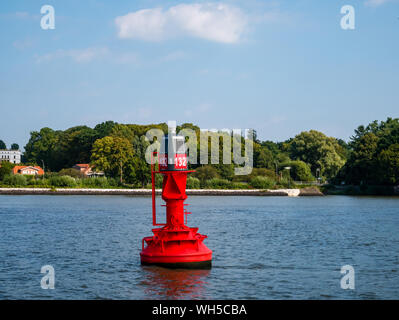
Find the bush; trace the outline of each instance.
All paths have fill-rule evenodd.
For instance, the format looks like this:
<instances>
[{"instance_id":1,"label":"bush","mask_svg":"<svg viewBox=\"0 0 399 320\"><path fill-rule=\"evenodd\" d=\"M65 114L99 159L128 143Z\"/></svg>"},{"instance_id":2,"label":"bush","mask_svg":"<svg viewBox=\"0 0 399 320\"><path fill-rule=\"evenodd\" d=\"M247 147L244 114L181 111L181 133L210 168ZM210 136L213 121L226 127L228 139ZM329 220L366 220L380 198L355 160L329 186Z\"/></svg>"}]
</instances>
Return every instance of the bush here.
<instances>
[{"instance_id":1,"label":"bush","mask_svg":"<svg viewBox=\"0 0 399 320\"><path fill-rule=\"evenodd\" d=\"M232 180L235 176L235 168L234 164L219 164L215 166L218 175L212 176L207 177L207 179L210 179L218 177L229 180Z\"/></svg>"},{"instance_id":2,"label":"bush","mask_svg":"<svg viewBox=\"0 0 399 320\"><path fill-rule=\"evenodd\" d=\"M195 169L197 171L192 175L195 177L199 179L201 183L201 184L205 184L206 180L216 178L220 177L219 176L219 175L216 168L210 165L204 165L206 166L202 166Z\"/></svg>"},{"instance_id":3,"label":"bush","mask_svg":"<svg viewBox=\"0 0 399 320\"><path fill-rule=\"evenodd\" d=\"M249 184L254 188L257 189L269 189L275 186L276 183L275 180L269 177L263 176L257 176L253 178L252 178Z\"/></svg>"},{"instance_id":4,"label":"bush","mask_svg":"<svg viewBox=\"0 0 399 320\"><path fill-rule=\"evenodd\" d=\"M231 189L248 189L248 184L243 182L232 182L230 186Z\"/></svg>"},{"instance_id":5,"label":"bush","mask_svg":"<svg viewBox=\"0 0 399 320\"><path fill-rule=\"evenodd\" d=\"M45 179L41 178L40 179L36 179L31 181L30 184L31 185L43 187L48 187L50 184L49 180L44 178Z\"/></svg>"},{"instance_id":6,"label":"bush","mask_svg":"<svg viewBox=\"0 0 399 320\"><path fill-rule=\"evenodd\" d=\"M186 185L187 189L199 189L200 187L200 180L198 178L192 177L191 176L187 178L187 183Z\"/></svg>"},{"instance_id":7,"label":"bush","mask_svg":"<svg viewBox=\"0 0 399 320\"><path fill-rule=\"evenodd\" d=\"M278 184L282 187L287 188L292 187L294 185L292 181L291 181L289 177L285 177L283 176L280 180Z\"/></svg>"},{"instance_id":8,"label":"bush","mask_svg":"<svg viewBox=\"0 0 399 320\"><path fill-rule=\"evenodd\" d=\"M206 188L215 189L230 189L231 187L231 182L225 179L215 178L208 180L205 182L205 186Z\"/></svg>"},{"instance_id":9,"label":"bush","mask_svg":"<svg viewBox=\"0 0 399 320\"><path fill-rule=\"evenodd\" d=\"M47 171L46 173L45 171L44 178L45 178L49 179L53 177L59 176L59 174L54 172Z\"/></svg>"},{"instance_id":10,"label":"bush","mask_svg":"<svg viewBox=\"0 0 399 320\"><path fill-rule=\"evenodd\" d=\"M27 180L27 185L34 186L40 184L40 182L38 182L43 180L43 178L42 177L30 176L26 176Z\"/></svg>"},{"instance_id":11,"label":"bush","mask_svg":"<svg viewBox=\"0 0 399 320\"><path fill-rule=\"evenodd\" d=\"M108 182L109 187L117 187L121 185L120 180L115 178L106 178Z\"/></svg>"},{"instance_id":12,"label":"bush","mask_svg":"<svg viewBox=\"0 0 399 320\"><path fill-rule=\"evenodd\" d=\"M69 176L52 176L49 180L50 185L56 187L76 187L77 185L77 183L75 179Z\"/></svg>"},{"instance_id":13,"label":"bush","mask_svg":"<svg viewBox=\"0 0 399 320\"><path fill-rule=\"evenodd\" d=\"M2 161L0 165L0 180L3 180L6 176L11 175L14 164L11 163L7 161Z\"/></svg>"},{"instance_id":14,"label":"bush","mask_svg":"<svg viewBox=\"0 0 399 320\"><path fill-rule=\"evenodd\" d=\"M281 165L281 170L285 167L292 167L289 171L290 174L293 180L300 181L306 181L304 182L314 181L315 179L312 174L309 165L302 161L297 160L299 161L293 161L287 162ZM286 171L288 170L283 170Z\"/></svg>"},{"instance_id":15,"label":"bush","mask_svg":"<svg viewBox=\"0 0 399 320\"><path fill-rule=\"evenodd\" d=\"M72 168L67 168L59 171L58 174L60 176L69 176L75 178L85 178L85 174L76 169Z\"/></svg>"},{"instance_id":16,"label":"bush","mask_svg":"<svg viewBox=\"0 0 399 320\"><path fill-rule=\"evenodd\" d=\"M253 168L253 170L251 173L252 178L258 176L268 177L274 179L275 181L276 177L276 174L274 170L272 170L264 168Z\"/></svg>"},{"instance_id":17,"label":"bush","mask_svg":"<svg viewBox=\"0 0 399 320\"><path fill-rule=\"evenodd\" d=\"M163 187L163 175L158 173L156 174L155 175L155 188L160 189ZM147 183L145 186L146 189L151 189L152 187L151 179L150 178L150 183Z\"/></svg>"},{"instance_id":18,"label":"bush","mask_svg":"<svg viewBox=\"0 0 399 320\"><path fill-rule=\"evenodd\" d=\"M158 173L156 174L155 175L155 187L158 188L162 188L163 182L163 175Z\"/></svg>"},{"instance_id":19,"label":"bush","mask_svg":"<svg viewBox=\"0 0 399 320\"><path fill-rule=\"evenodd\" d=\"M263 176L271 178L274 180L276 180L276 175L274 171L269 169L263 168L253 168L251 173L248 175L240 175L234 176L233 181L242 182L248 182L252 180L254 178L258 176Z\"/></svg>"},{"instance_id":20,"label":"bush","mask_svg":"<svg viewBox=\"0 0 399 320\"><path fill-rule=\"evenodd\" d=\"M31 175L25 175L25 177L27 181L27 185L31 185L33 182L33 185L36 177L37 176Z\"/></svg>"},{"instance_id":21,"label":"bush","mask_svg":"<svg viewBox=\"0 0 399 320\"><path fill-rule=\"evenodd\" d=\"M98 177L94 177L90 178L87 178L79 179L78 182L81 187L94 188L111 188L116 187L120 184L118 180L114 178Z\"/></svg>"},{"instance_id":22,"label":"bush","mask_svg":"<svg viewBox=\"0 0 399 320\"><path fill-rule=\"evenodd\" d=\"M27 184L27 180L25 176L21 175L14 175L10 174L12 175L7 175L4 177L3 182L5 185L16 186L26 186Z\"/></svg>"},{"instance_id":23,"label":"bush","mask_svg":"<svg viewBox=\"0 0 399 320\"><path fill-rule=\"evenodd\" d=\"M106 177L93 177L91 178L87 178L79 180L82 187L86 187L103 188L107 188L109 187L109 183Z\"/></svg>"}]
</instances>

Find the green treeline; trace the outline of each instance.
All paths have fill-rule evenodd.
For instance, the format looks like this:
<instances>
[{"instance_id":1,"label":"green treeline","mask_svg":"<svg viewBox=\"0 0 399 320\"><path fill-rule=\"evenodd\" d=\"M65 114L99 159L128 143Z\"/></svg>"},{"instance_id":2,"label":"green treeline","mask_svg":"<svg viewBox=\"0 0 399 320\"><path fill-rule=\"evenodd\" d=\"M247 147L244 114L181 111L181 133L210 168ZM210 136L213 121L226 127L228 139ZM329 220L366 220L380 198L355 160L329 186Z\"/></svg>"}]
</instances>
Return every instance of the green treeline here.
<instances>
[{"instance_id":1,"label":"green treeline","mask_svg":"<svg viewBox=\"0 0 399 320\"><path fill-rule=\"evenodd\" d=\"M399 119L389 118L385 121L375 121L366 126L359 126L348 143L342 140L327 136L321 132L313 130L302 132L294 137L283 142L260 141L254 129L253 163L254 169L250 175L238 176L234 174L235 164L197 165L190 164L190 168L197 171L189 177L187 184L189 188L260 188L291 187L296 180L311 183L317 180L349 185L379 185L390 186L399 184ZM118 186L147 187L150 182L150 167L145 160L144 154L150 143L144 138L148 129L155 128L167 132L167 123L145 125L123 124L108 121L97 125L93 128L85 126L75 126L64 131L47 128L32 132L23 156L23 162L27 164L45 166L46 175L41 182L36 182L40 179L10 177L11 165L3 165L0 169L0 183L4 185L32 185L90 187L113 187ZM107 178L95 178L85 179L70 167L78 163L89 163L98 170L104 171ZM223 158L222 143L227 134L218 133L219 144L217 152L221 163ZM177 132L185 128L193 129L199 137L200 128L188 123L177 127ZM199 138L197 147L198 164L200 155ZM245 140L241 138L241 149L244 150ZM19 183L13 181L20 178Z\"/></svg>"},{"instance_id":2,"label":"green treeline","mask_svg":"<svg viewBox=\"0 0 399 320\"><path fill-rule=\"evenodd\" d=\"M349 150L348 159L345 164L333 179L334 183L344 182L355 185L399 185L399 119L388 118L387 121L375 121L366 126L360 126L355 130L355 134L351 138L349 145Z\"/></svg>"}]
</instances>

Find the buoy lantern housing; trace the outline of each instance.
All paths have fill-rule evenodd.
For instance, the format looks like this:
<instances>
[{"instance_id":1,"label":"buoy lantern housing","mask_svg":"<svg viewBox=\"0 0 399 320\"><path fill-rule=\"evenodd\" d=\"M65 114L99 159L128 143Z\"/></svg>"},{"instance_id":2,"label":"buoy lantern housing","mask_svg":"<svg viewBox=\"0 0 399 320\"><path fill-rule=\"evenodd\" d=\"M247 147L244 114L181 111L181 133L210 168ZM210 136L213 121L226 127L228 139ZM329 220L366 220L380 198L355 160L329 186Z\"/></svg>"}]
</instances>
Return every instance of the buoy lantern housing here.
<instances>
[{"instance_id":1,"label":"buoy lantern housing","mask_svg":"<svg viewBox=\"0 0 399 320\"><path fill-rule=\"evenodd\" d=\"M198 233L198 227L187 227L187 215L191 213L186 210L187 204L183 204L187 197L186 192L186 186L187 174L194 171L187 170L187 158L183 136L176 136L173 131L172 134L164 136L161 146L161 150L159 156L159 171L155 171L153 160L151 164L152 184L152 198L153 226L163 226L159 228L152 229L153 236L143 238L142 242L141 261L142 265L156 265L173 268L207 269L211 268L212 252L203 242L207 236ZM163 175L162 198L166 203L166 224L158 224L156 220L155 190L155 173L160 173ZM154 152L153 156L158 155Z\"/></svg>"}]
</instances>

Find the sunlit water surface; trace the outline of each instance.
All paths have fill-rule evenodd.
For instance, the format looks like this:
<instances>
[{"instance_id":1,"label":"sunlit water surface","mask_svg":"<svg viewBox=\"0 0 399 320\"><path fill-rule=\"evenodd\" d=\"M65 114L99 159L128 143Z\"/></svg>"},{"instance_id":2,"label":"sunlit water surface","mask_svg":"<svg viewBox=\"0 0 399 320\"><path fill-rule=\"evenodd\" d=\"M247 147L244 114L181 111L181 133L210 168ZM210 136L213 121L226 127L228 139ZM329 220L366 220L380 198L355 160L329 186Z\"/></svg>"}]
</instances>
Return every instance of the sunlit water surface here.
<instances>
[{"instance_id":1,"label":"sunlit water surface","mask_svg":"<svg viewBox=\"0 0 399 320\"><path fill-rule=\"evenodd\" d=\"M206 245L213 250L213 268L209 270L172 270L156 267L141 267L139 257L142 237L151 235L151 197L102 196L11 196L1 195L0 200L0 299L399 299L399 198L348 197L342 196L314 197L224 197L190 196L187 201L193 214L189 216L188 226L199 226L199 232L207 234ZM342 266L350 264L355 268L355 290L342 290L340 284ZM42 265L52 265L55 270L55 290L43 290L39 283L43 276L40 272ZM158 220L164 219L164 208L159 207Z\"/></svg>"}]
</instances>

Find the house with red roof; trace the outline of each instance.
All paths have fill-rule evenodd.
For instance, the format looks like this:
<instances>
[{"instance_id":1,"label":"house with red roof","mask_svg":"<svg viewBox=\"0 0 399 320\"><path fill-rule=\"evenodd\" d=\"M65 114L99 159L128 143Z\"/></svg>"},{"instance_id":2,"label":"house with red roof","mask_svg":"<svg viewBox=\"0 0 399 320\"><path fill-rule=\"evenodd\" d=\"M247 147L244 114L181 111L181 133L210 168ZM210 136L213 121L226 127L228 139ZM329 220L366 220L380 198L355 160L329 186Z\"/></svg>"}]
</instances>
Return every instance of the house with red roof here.
<instances>
[{"instance_id":1,"label":"house with red roof","mask_svg":"<svg viewBox=\"0 0 399 320\"><path fill-rule=\"evenodd\" d=\"M77 170L89 177L102 176L104 176L104 172L98 171L100 172L94 171L93 171L91 166L88 164L77 164L72 167L72 168Z\"/></svg>"},{"instance_id":2,"label":"house with red roof","mask_svg":"<svg viewBox=\"0 0 399 320\"><path fill-rule=\"evenodd\" d=\"M16 166L12 169L12 173L15 175L17 174L26 175L44 175L44 172L42 168L38 166Z\"/></svg>"}]
</instances>

